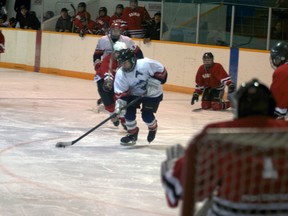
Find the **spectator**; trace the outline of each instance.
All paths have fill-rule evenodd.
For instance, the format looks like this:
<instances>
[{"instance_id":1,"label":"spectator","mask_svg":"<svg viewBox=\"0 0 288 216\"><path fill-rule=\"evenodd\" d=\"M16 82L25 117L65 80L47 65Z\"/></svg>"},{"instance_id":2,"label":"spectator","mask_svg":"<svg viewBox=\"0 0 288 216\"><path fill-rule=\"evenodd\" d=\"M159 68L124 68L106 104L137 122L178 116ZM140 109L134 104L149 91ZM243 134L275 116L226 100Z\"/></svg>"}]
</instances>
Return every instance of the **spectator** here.
<instances>
[{"instance_id":1,"label":"spectator","mask_svg":"<svg viewBox=\"0 0 288 216\"><path fill-rule=\"evenodd\" d=\"M201 106L204 109L222 110L227 109L231 107L230 101L224 101L223 98L225 85L229 86L228 87L228 92L230 93L234 92L235 86L230 77L223 67L220 63L215 63L213 54L210 52L206 52L203 56L203 65L200 66L197 72L195 80L196 84L195 90L191 102L191 106L199 99L199 95L203 94Z\"/></svg>"},{"instance_id":2,"label":"spectator","mask_svg":"<svg viewBox=\"0 0 288 216\"><path fill-rule=\"evenodd\" d=\"M13 17L9 19L9 25L11 28L15 28L17 24L17 21L15 17Z\"/></svg>"},{"instance_id":3,"label":"spectator","mask_svg":"<svg viewBox=\"0 0 288 216\"><path fill-rule=\"evenodd\" d=\"M105 34L107 31L109 27L110 16L107 15L107 8L105 7L100 7L99 11L99 15L96 19L96 24L97 34L101 35L105 35Z\"/></svg>"},{"instance_id":4,"label":"spectator","mask_svg":"<svg viewBox=\"0 0 288 216\"><path fill-rule=\"evenodd\" d=\"M287 185L287 178L283 180L281 173L277 179L273 178L263 177L262 172L263 172L264 160L258 157L253 160L259 162L257 166L254 164L255 169L251 170L253 159L256 155L251 154L252 150L250 148L250 159L247 155L244 159L239 160L239 155L232 155L223 162L220 159L216 165L219 172L212 172L212 166L203 162L210 171L211 175L207 175L211 184L203 186L205 180L202 181L202 185L197 185L199 193L195 193L195 202L202 201L206 198L212 200L212 204L205 215L275 215L286 215L288 209L277 207L277 202L283 206L287 205L283 198L279 203L277 197L283 197L288 195L287 187L281 187L281 182ZM233 120L209 124L191 141L186 152L189 152L197 143L200 137L206 138L205 135L209 129L214 128L224 129L227 128L288 128L288 123L284 121L278 121L273 118L273 113L275 106L275 102L271 93L267 87L255 79L240 87L236 94L235 120ZM185 166L188 159L187 154L183 155L183 148L179 146L174 146L167 150L169 157L161 165L161 177L169 207L176 207L181 199L183 195L184 173L190 172ZM283 173L287 173L287 165L284 169L285 163L278 163L275 171L283 169ZM255 198L264 196L276 199L271 199L267 202L262 199ZM243 195L254 197L255 199L243 199ZM204 170L205 168L198 165L197 170ZM239 166L236 161L242 161L243 166ZM217 153L220 156L223 150L219 149ZM194 160L190 154L189 161ZM210 158L203 158L203 161L212 159ZM238 177L240 181L232 180ZM237 168L232 171L228 168ZM194 189L196 185L191 185ZM214 149L212 145L210 149ZM240 182L245 183L240 185ZM234 188L234 193L231 192ZM185 185L189 184L188 181Z\"/></svg>"},{"instance_id":5,"label":"spectator","mask_svg":"<svg viewBox=\"0 0 288 216\"><path fill-rule=\"evenodd\" d=\"M286 42L280 42L271 48L270 53L270 59L271 65L275 70L272 77L272 83L270 87L270 89L276 101L275 116L277 119L281 119L284 120L286 115L288 111L288 96L287 92L288 78L288 72L287 74L288 68L288 43Z\"/></svg>"},{"instance_id":6,"label":"spectator","mask_svg":"<svg viewBox=\"0 0 288 216\"><path fill-rule=\"evenodd\" d=\"M0 30L0 53L4 53L5 51L5 37L2 33L2 30Z\"/></svg>"},{"instance_id":7,"label":"spectator","mask_svg":"<svg viewBox=\"0 0 288 216\"><path fill-rule=\"evenodd\" d=\"M7 14L0 14L0 27L10 27L10 24L8 20Z\"/></svg>"},{"instance_id":8,"label":"spectator","mask_svg":"<svg viewBox=\"0 0 288 216\"><path fill-rule=\"evenodd\" d=\"M86 11L86 3L84 2L80 2L78 5L77 9L78 11L74 19L73 24L72 30L79 33L82 28L83 30L83 26L81 20L81 18L83 22L84 18L87 20L91 20L91 16L89 12Z\"/></svg>"},{"instance_id":9,"label":"spectator","mask_svg":"<svg viewBox=\"0 0 288 216\"><path fill-rule=\"evenodd\" d=\"M115 11L114 15L110 17L109 27L110 25L111 27L112 23L120 23L122 26L124 22L122 18L123 13L124 9L124 8L123 4L118 4L115 9Z\"/></svg>"},{"instance_id":10,"label":"spectator","mask_svg":"<svg viewBox=\"0 0 288 216\"><path fill-rule=\"evenodd\" d=\"M39 30L40 28L40 22L36 16L34 12L29 12L27 8L24 5L19 8L21 9L20 11L21 13L19 15L18 20L20 27L20 28L25 29L30 29Z\"/></svg>"},{"instance_id":11,"label":"spectator","mask_svg":"<svg viewBox=\"0 0 288 216\"><path fill-rule=\"evenodd\" d=\"M69 16L67 8L62 8L60 13L60 17L58 19L56 24L55 29L57 32L71 32L72 30L72 24L71 17Z\"/></svg>"},{"instance_id":12,"label":"spectator","mask_svg":"<svg viewBox=\"0 0 288 216\"><path fill-rule=\"evenodd\" d=\"M16 19L18 23L19 21L19 16L21 13L21 6L25 6L29 12L31 8L30 5L31 7L31 0L15 0L14 6L14 10L16 13Z\"/></svg>"},{"instance_id":13,"label":"spectator","mask_svg":"<svg viewBox=\"0 0 288 216\"><path fill-rule=\"evenodd\" d=\"M152 40L160 40L161 26L161 12L156 12L154 15L153 20L149 23L143 40L144 44L150 42ZM165 33L168 29L165 23L163 23L163 26L162 33Z\"/></svg>"},{"instance_id":14,"label":"spectator","mask_svg":"<svg viewBox=\"0 0 288 216\"><path fill-rule=\"evenodd\" d=\"M145 7L142 7L138 6L138 0L130 0L130 6L125 8L122 17L123 19L126 23L128 36L132 37L133 38L144 38L145 32L145 27L151 18Z\"/></svg>"},{"instance_id":15,"label":"spectator","mask_svg":"<svg viewBox=\"0 0 288 216\"><path fill-rule=\"evenodd\" d=\"M156 113L163 98L163 93L162 86L167 80L167 72L164 66L160 62L147 58L137 59L134 53L131 49L121 49L117 59L121 67L117 70L114 83L114 91L117 97L115 108L116 112L125 115L126 126L128 134L120 139L120 145L127 146L135 145L138 138L139 129L137 126L136 116L137 108L141 107L141 114L142 120L146 123L148 130L147 140L150 144L155 139L158 126L154 113ZM123 110L122 108L135 99L139 97L139 102Z\"/></svg>"}]
</instances>

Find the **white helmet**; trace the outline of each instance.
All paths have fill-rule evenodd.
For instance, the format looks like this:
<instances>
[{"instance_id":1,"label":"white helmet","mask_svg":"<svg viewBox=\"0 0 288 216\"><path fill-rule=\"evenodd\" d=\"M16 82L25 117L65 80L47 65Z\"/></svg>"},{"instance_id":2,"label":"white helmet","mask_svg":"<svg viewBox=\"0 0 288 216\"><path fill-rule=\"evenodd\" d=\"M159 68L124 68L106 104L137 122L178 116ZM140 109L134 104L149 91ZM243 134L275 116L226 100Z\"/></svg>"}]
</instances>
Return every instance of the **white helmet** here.
<instances>
[{"instance_id":1,"label":"white helmet","mask_svg":"<svg viewBox=\"0 0 288 216\"><path fill-rule=\"evenodd\" d=\"M114 51L119 51L123 49L127 49L127 45L123 42L118 41L114 44L113 49L114 47Z\"/></svg>"}]
</instances>

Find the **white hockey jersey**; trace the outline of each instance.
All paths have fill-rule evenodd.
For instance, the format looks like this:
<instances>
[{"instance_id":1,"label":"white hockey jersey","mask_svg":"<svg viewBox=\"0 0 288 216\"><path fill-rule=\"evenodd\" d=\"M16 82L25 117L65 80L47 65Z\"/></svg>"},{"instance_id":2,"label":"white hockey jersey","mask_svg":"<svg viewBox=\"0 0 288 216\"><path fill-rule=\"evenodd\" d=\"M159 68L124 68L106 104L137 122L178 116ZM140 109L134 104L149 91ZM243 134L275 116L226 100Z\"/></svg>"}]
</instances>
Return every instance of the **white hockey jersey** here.
<instances>
[{"instance_id":1,"label":"white hockey jersey","mask_svg":"<svg viewBox=\"0 0 288 216\"><path fill-rule=\"evenodd\" d=\"M160 73L166 73L166 71L163 65L159 62L148 58L143 58L145 59L138 59L135 67L133 71L129 72L124 72L121 67L117 70L114 85L114 90L116 95L120 97L128 93L129 91L129 95L137 96L141 96L145 95L146 91L147 84L147 80L155 75L155 73L159 74ZM159 81L159 86L156 86L156 90L155 90L153 95L149 95L149 97L157 97L164 93L163 92L163 91L161 83Z\"/></svg>"},{"instance_id":2,"label":"white hockey jersey","mask_svg":"<svg viewBox=\"0 0 288 216\"><path fill-rule=\"evenodd\" d=\"M108 54L113 52L112 42L113 43L110 39L109 40L110 34L109 37L106 35L102 37L101 37L98 42L96 48L96 52L97 50L100 51L100 50L104 51L104 52L101 58L103 58L100 60L103 60L105 56L109 55ZM134 50L138 47L137 46L134 41L130 38L126 36L122 35L120 35L119 42L124 42L126 44L127 48L131 48L129 49Z\"/></svg>"}]
</instances>

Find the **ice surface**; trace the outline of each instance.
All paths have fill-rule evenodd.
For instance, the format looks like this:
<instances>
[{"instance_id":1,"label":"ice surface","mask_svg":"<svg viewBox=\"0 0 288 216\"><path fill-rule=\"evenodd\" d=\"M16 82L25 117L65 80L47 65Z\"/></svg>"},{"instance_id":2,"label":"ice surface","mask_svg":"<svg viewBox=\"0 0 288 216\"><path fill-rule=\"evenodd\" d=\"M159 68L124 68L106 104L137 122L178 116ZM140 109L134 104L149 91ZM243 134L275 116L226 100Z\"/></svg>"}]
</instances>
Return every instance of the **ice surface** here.
<instances>
[{"instance_id":1,"label":"ice surface","mask_svg":"<svg viewBox=\"0 0 288 216\"><path fill-rule=\"evenodd\" d=\"M156 138L150 145L146 140L147 128L138 114L137 120L140 128L137 144L132 147L124 147L119 144L120 138L125 135L125 131L120 127L116 129L110 121L93 132L72 146L65 148L55 148L55 144L61 141L65 142L74 140L108 117L108 114L102 111L98 114L95 101L99 98L95 83L91 81L59 76L6 69L2 68L0 74L0 216L7 216L83 216L122 216L179 215L179 208L173 210L167 206L159 175L161 162L165 159L165 149L170 146L179 143L186 146L190 139L208 123L232 118L231 111L222 112L202 111L193 112L192 109L199 108L200 102L193 106L190 105L191 96L186 94L165 92L163 100L156 115L158 120L159 127ZM191 86L195 85L191 79Z\"/></svg>"}]
</instances>

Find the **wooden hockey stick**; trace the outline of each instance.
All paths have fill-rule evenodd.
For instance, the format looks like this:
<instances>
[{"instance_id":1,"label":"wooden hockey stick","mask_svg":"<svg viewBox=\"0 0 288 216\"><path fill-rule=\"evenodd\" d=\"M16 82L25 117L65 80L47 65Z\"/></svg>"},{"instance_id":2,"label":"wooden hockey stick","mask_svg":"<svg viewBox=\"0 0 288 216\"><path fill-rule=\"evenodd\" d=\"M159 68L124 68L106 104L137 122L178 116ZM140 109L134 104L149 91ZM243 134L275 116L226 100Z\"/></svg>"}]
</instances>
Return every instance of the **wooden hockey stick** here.
<instances>
[{"instance_id":1,"label":"wooden hockey stick","mask_svg":"<svg viewBox=\"0 0 288 216\"><path fill-rule=\"evenodd\" d=\"M111 119L117 117L118 113L114 113L114 114L110 116L91 129L84 134L79 137L76 139L72 141L68 142L60 142L56 143L56 147L59 148L63 148L74 145L76 143L98 128L104 124ZM138 97L133 100L125 106L120 109L122 110L127 109L129 107L133 105L139 101L140 99L144 97L145 96L141 96L139 97Z\"/></svg>"}]
</instances>

